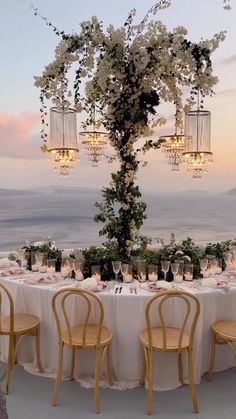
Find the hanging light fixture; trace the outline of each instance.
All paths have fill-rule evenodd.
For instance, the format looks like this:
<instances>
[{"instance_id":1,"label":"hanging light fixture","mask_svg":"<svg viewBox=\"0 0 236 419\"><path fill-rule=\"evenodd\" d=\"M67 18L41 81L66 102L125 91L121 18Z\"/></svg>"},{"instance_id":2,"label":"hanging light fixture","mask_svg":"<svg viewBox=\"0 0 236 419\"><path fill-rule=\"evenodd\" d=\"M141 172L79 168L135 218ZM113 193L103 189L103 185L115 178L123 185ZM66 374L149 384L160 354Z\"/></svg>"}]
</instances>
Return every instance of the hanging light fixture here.
<instances>
[{"instance_id":1,"label":"hanging light fixture","mask_svg":"<svg viewBox=\"0 0 236 419\"><path fill-rule=\"evenodd\" d=\"M171 170L174 171L179 171L179 166L181 162L182 157L182 153L184 149L185 140L185 136L183 134L179 134L175 133L176 134L170 135L161 136L160 139L163 143L161 148L162 150L165 154L165 156L168 160L168 164L171 165Z\"/></svg>"},{"instance_id":2,"label":"hanging light fixture","mask_svg":"<svg viewBox=\"0 0 236 419\"><path fill-rule=\"evenodd\" d=\"M104 151L106 147L107 143L108 134L104 132L96 130L96 118L95 113L96 109L94 104L93 113L93 130L80 132L79 134L82 140L82 145L84 146L85 152L89 158L89 159L92 163L92 167L97 167L99 162L102 158L104 155Z\"/></svg>"},{"instance_id":3,"label":"hanging light fixture","mask_svg":"<svg viewBox=\"0 0 236 419\"><path fill-rule=\"evenodd\" d=\"M55 170L62 176L68 176L75 166L78 160L79 155L79 151L77 145L77 135L76 112L75 110L70 108L64 109L65 108L52 107L50 110L50 135L48 151L49 153L49 157L53 165Z\"/></svg>"},{"instance_id":4,"label":"hanging light fixture","mask_svg":"<svg viewBox=\"0 0 236 419\"><path fill-rule=\"evenodd\" d=\"M203 173L207 172L208 163L213 161L213 154L211 151L210 136L211 138L211 113L206 110L200 110L198 105L198 109L190 112L186 113L185 118L185 132L186 140L183 155L183 160L186 165L188 171L192 173L193 178L199 179L202 178Z\"/></svg>"},{"instance_id":5,"label":"hanging light fixture","mask_svg":"<svg viewBox=\"0 0 236 419\"><path fill-rule=\"evenodd\" d=\"M86 154L88 155L89 159L92 163L92 167L97 167L99 162L102 158L103 157L105 148L107 144L107 140L108 134L104 132L100 131L96 131L94 126L94 128L92 131L88 131L80 132L79 135L80 135L82 139L82 143L85 149Z\"/></svg>"}]
</instances>

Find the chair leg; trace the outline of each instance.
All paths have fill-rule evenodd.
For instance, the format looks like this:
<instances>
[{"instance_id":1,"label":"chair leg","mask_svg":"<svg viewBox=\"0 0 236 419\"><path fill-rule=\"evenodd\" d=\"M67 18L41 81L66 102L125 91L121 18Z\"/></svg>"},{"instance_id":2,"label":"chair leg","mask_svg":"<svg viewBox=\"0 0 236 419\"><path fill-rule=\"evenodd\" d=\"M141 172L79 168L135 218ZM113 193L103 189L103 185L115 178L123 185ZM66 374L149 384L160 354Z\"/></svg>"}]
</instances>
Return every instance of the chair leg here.
<instances>
[{"instance_id":1,"label":"chair leg","mask_svg":"<svg viewBox=\"0 0 236 419\"><path fill-rule=\"evenodd\" d=\"M71 350L71 363L70 376L70 380L73 381L74 379L74 374L75 358L75 350L73 347Z\"/></svg>"},{"instance_id":2,"label":"chair leg","mask_svg":"<svg viewBox=\"0 0 236 419\"><path fill-rule=\"evenodd\" d=\"M8 394L9 390L10 381L12 368L13 366L14 353L15 351L14 344L15 340L14 339L14 335L9 335L9 339L8 354L7 369L6 373L5 386L5 394Z\"/></svg>"},{"instance_id":3,"label":"chair leg","mask_svg":"<svg viewBox=\"0 0 236 419\"><path fill-rule=\"evenodd\" d=\"M58 394L61 381L62 372L63 358L63 344L61 343L60 342L59 347L58 361L57 374L54 389L53 395L51 403L52 406L56 406L57 402Z\"/></svg>"},{"instance_id":4,"label":"chair leg","mask_svg":"<svg viewBox=\"0 0 236 419\"><path fill-rule=\"evenodd\" d=\"M147 413L148 415L152 415L153 407L153 352L152 350L148 350L147 353L148 364L147 368L148 386L147 408Z\"/></svg>"},{"instance_id":5,"label":"chair leg","mask_svg":"<svg viewBox=\"0 0 236 419\"><path fill-rule=\"evenodd\" d=\"M199 411L197 399L196 394L195 386L194 382L193 369L193 365L192 350L190 349L188 349L188 358L189 376L189 383L190 387L194 413L198 413Z\"/></svg>"},{"instance_id":6,"label":"chair leg","mask_svg":"<svg viewBox=\"0 0 236 419\"><path fill-rule=\"evenodd\" d=\"M215 361L216 347L216 334L212 331L211 349L211 355L209 369L207 376L207 381L211 381L213 373Z\"/></svg>"},{"instance_id":7,"label":"chair leg","mask_svg":"<svg viewBox=\"0 0 236 419\"><path fill-rule=\"evenodd\" d=\"M179 380L182 385L186 384L184 383L183 374L183 367L182 356L182 352L181 352L179 353L178 354L178 364L179 376Z\"/></svg>"},{"instance_id":8,"label":"chair leg","mask_svg":"<svg viewBox=\"0 0 236 419\"><path fill-rule=\"evenodd\" d=\"M110 386L113 386L112 369L111 352L111 344L109 344L107 348L107 372L108 382Z\"/></svg>"},{"instance_id":9,"label":"chair leg","mask_svg":"<svg viewBox=\"0 0 236 419\"><path fill-rule=\"evenodd\" d=\"M40 373L44 373L44 370L42 366L40 354L40 327L39 325L36 329L35 333L36 347L36 354L37 366L39 370Z\"/></svg>"},{"instance_id":10,"label":"chair leg","mask_svg":"<svg viewBox=\"0 0 236 419\"><path fill-rule=\"evenodd\" d=\"M99 413L100 411L100 389L99 385L100 381L101 363L101 359L102 353L101 349L96 349L96 354L95 373L95 413Z\"/></svg>"},{"instance_id":11,"label":"chair leg","mask_svg":"<svg viewBox=\"0 0 236 419\"><path fill-rule=\"evenodd\" d=\"M146 369L146 361L147 355L146 351L147 352L145 347L143 347L143 359L142 370L140 379L139 383L142 387L145 383Z\"/></svg>"}]
</instances>

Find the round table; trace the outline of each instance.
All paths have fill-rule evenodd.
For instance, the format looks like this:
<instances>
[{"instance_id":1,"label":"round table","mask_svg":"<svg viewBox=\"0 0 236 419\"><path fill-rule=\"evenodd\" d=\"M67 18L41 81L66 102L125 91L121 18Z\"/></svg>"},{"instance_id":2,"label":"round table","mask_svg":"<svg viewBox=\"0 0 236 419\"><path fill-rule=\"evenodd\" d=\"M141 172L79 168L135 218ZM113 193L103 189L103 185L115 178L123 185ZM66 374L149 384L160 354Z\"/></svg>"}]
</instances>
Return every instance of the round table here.
<instances>
[{"instance_id":1,"label":"round table","mask_svg":"<svg viewBox=\"0 0 236 419\"><path fill-rule=\"evenodd\" d=\"M110 328L113 332L112 351L112 360L115 388L131 388L138 386L142 363L142 350L138 337L140 332L145 326L145 311L146 303L155 294L138 288L138 294L130 293L129 284L124 284L121 293L115 294L113 290L100 292L99 296L103 302L105 316L104 325ZM47 376L54 376L57 366L58 339L51 303L52 297L56 290L54 285L46 284L31 285L23 283L23 279L15 279L8 277L0 277L0 282L7 286L13 297L16 312L30 313L38 316L41 322L41 359ZM208 370L210 351L211 325L216 321L222 319L236 319L236 287L231 287L227 293L224 289L198 288L193 288L187 283L178 284L186 290L195 294L199 298L201 310L196 330L194 344L194 364L195 382L199 383L202 375ZM154 360L154 389L159 390L173 389L179 386L177 354L173 353L156 353ZM93 385L94 362L94 351L77 351L75 377L84 386L89 387ZM29 372L36 373L34 351L34 340L30 337L25 337L19 349L17 359ZM215 371L224 370L234 366L234 359L227 345L218 345L216 358ZM177 326L182 314L182 310L177 300L172 300L169 304L167 314L168 325ZM64 379L68 376L70 364L69 350L65 348L63 375ZM2 361L6 361L7 353L7 344L6 337L1 336L0 345ZM77 316L76 307L72 304L70 308L71 321L76 322ZM184 358L184 375L187 382L187 358ZM101 381L101 385L106 385L105 374ZM97 314L93 312L94 320Z\"/></svg>"}]
</instances>

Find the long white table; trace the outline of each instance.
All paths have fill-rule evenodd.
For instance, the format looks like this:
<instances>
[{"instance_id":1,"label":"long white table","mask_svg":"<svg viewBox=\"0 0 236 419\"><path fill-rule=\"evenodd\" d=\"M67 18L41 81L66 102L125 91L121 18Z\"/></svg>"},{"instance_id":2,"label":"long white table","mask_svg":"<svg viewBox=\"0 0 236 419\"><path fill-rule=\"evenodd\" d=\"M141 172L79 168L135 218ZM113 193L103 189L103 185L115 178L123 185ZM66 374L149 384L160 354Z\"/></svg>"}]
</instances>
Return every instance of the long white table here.
<instances>
[{"instance_id":1,"label":"long white table","mask_svg":"<svg viewBox=\"0 0 236 419\"><path fill-rule=\"evenodd\" d=\"M139 289L137 295L130 293L129 286L123 286L122 294L114 294L114 291L99 292L99 296L103 302L105 314L105 325L113 331L112 352L112 359L115 388L132 388L138 385L142 363L142 350L138 337L139 333L145 326L145 319L144 315L146 303L155 294ZM56 290L48 284L29 285L8 277L0 277L0 282L7 286L13 296L15 307L15 312L22 312L34 314L41 320L41 356L46 376L54 376L57 366L57 358L58 344L56 328L51 306L51 299ZM188 288L188 284L182 283L182 287L194 293L200 299L201 311L195 334L194 358L195 380L199 384L202 375L208 370L210 351L210 342L211 324L220 319L236 319L236 288L232 288L227 292L222 289L203 288L198 291L192 288ZM154 386L155 390L166 390L175 388L180 385L178 378L177 354L157 353L155 357ZM83 386L90 387L93 383L94 361L94 351L77 351L75 377ZM26 337L19 349L18 360L29 372L38 373L35 368L34 345L33 337ZM217 352L215 370L220 371L234 366L234 359L227 345L218 345ZM176 301L172 301L169 305L167 315L169 325L176 326L182 314L182 309ZM6 361L7 355L7 337L0 337L1 360ZM69 350L65 349L63 376L67 378L69 371ZM71 304L71 317L76 323L76 308ZM186 358L184 361L185 379L188 379ZM102 378L101 384L106 386L106 380Z\"/></svg>"}]
</instances>

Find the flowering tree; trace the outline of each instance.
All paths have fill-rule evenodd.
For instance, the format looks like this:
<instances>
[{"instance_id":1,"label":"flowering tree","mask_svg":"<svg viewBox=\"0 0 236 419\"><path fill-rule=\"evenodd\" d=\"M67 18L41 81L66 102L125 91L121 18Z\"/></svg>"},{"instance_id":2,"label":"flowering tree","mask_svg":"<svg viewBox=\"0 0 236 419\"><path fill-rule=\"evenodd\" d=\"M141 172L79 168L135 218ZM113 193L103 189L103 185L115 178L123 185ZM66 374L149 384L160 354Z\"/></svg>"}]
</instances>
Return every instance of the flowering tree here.
<instances>
[{"instance_id":1,"label":"flowering tree","mask_svg":"<svg viewBox=\"0 0 236 419\"><path fill-rule=\"evenodd\" d=\"M42 136L45 149L47 145L47 136L45 128L47 115L45 100L50 99L57 107L64 108L72 105L71 94L68 72L75 67L73 105L78 112L86 111L87 119L83 124L88 127L93 121L93 114L95 106L101 122L109 134L110 142L120 163L120 168L116 173L112 173L110 186L102 189L102 203L95 203L99 211L94 220L105 224L99 233L116 242L120 256L127 257L134 242L134 238L144 221L146 205L141 200L141 193L135 182L138 169L141 163L140 154L152 148L160 148L160 142L145 138L151 135L153 128L163 123L163 119L156 117L157 107L161 102L170 102L175 106L176 125L180 127L182 112L193 105L198 91L203 97L212 94L217 78L212 74L211 55L225 37L224 32L217 33L212 39L194 43L187 39L187 30L181 26L169 31L162 22L150 19L150 15L170 5L169 0L162 0L153 6L139 25L134 24L135 10L131 10L123 27L116 29L111 25L104 32L102 24L95 16L90 21L82 22L80 33L71 35L60 31L44 18L47 24L52 27L55 33L62 38L55 51L55 60L46 67L41 76L35 78L35 85L41 89ZM136 142L143 138L142 146ZM185 92L185 97L183 100L183 88ZM186 89L190 93L186 96Z\"/></svg>"}]
</instances>

